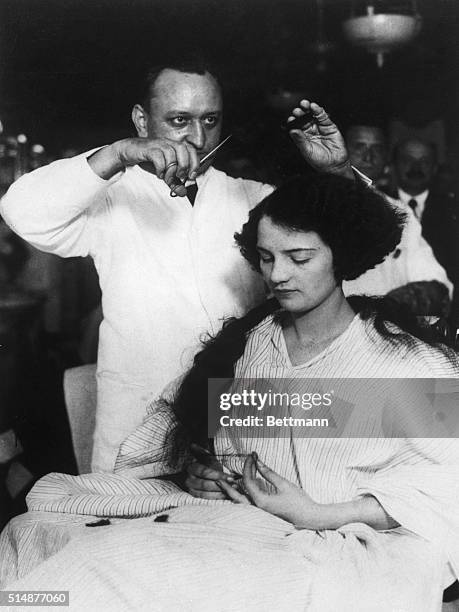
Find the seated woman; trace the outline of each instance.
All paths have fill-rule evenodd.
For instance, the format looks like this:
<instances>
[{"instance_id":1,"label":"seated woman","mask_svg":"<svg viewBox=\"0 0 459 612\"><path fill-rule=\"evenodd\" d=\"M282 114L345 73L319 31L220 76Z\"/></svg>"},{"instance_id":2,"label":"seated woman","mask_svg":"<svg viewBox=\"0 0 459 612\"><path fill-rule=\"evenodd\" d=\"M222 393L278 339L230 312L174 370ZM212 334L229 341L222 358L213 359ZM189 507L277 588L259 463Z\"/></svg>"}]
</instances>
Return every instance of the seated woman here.
<instances>
[{"instance_id":1,"label":"seated woman","mask_svg":"<svg viewBox=\"0 0 459 612\"><path fill-rule=\"evenodd\" d=\"M442 591L459 573L459 451L455 438L387 437L381 414L368 405L370 434L361 437L295 436L286 424L283 436L243 435L242 430L220 427L212 441L208 439L207 387L209 378L255 380L449 378L457 377L459 370L456 353L440 344L405 311L395 313L390 303L363 298L346 300L340 285L374 266L395 248L401 233L401 219L378 195L343 178L318 176L291 179L253 210L237 241L244 256L261 274L275 297L241 319L230 322L196 357L194 364L175 393L155 405L143 425L127 439L120 449L116 475L97 474L78 477L51 474L37 484L27 500L32 513L11 523L2 535L0 554L22 580L8 584L9 589L70 590L70 602L76 609L221 610L407 610L439 610ZM183 491L172 475L188 469ZM107 516L110 524L89 518ZM190 463L198 451L202 459ZM84 523L100 527L86 529Z\"/></svg>"}]
</instances>

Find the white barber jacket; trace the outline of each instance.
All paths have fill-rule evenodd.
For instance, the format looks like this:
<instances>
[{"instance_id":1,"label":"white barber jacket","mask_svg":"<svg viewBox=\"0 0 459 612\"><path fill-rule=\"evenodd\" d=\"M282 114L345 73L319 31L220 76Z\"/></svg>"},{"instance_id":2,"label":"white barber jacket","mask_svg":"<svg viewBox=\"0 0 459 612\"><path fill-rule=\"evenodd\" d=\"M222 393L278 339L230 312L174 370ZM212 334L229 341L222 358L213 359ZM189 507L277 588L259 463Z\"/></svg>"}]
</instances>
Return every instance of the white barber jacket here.
<instances>
[{"instance_id":1,"label":"white barber jacket","mask_svg":"<svg viewBox=\"0 0 459 612\"><path fill-rule=\"evenodd\" d=\"M362 294L380 296L411 282L424 281L438 281L447 287L451 298L453 287L444 269L436 259L430 246L422 236L422 228L410 207L401 202L385 196L390 201L392 205L399 209L407 215L406 222L399 245L383 262L354 280L343 282L343 288L345 295Z\"/></svg>"},{"instance_id":2,"label":"white barber jacket","mask_svg":"<svg viewBox=\"0 0 459 612\"><path fill-rule=\"evenodd\" d=\"M98 358L98 403L93 458L93 470L109 470L113 468L119 443L143 420L148 402L189 366L202 338L219 330L225 317L241 315L264 298L264 284L241 256L233 237L247 219L249 210L272 191L272 187L252 181L232 178L213 168L197 178L198 191L193 208L187 198L172 198L165 183L136 165L106 182L92 171L84 155L58 161L24 176L11 187L2 203L2 214L11 228L39 249L66 257L91 255L94 259L102 291L103 321L101 325Z\"/></svg>"}]
</instances>

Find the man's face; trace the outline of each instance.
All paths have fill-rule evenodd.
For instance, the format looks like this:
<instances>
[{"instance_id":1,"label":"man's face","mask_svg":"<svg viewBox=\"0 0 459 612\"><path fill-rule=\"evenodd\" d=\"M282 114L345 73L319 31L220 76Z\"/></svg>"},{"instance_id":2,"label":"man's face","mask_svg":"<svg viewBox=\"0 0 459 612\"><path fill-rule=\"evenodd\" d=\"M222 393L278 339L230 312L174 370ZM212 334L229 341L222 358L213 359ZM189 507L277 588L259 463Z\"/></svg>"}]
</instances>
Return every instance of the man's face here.
<instances>
[{"instance_id":1,"label":"man's face","mask_svg":"<svg viewBox=\"0 0 459 612\"><path fill-rule=\"evenodd\" d=\"M346 142L349 153L351 164L366 175L373 180L377 180L382 176L386 160L386 150L384 137L382 132L378 127L364 126L353 126L348 130Z\"/></svg>"},{"instance_id":2,"label":"man's face","mask_svg":"<svg viewBox=\"0 0 459 612\"><path fill-rule=\"evenodd\" d=\"M399 187L411 195L417 195L429 188L436 169L436 164L433 152L429 145L420 141L413 140L405 143L398 150L394 163L394 167Z\"/></svg>"},{"instance_id":3,"label":"man's face","mask_svg":"<svg viewBox=\"0 0 459 612\"><path fill-rule=\"evenodd\" d=\"M147 130L149 138L166 138L176 142L187 142L195 147L201 159L217 145L220 139L222 115L222 100L220 88L214 77L208 73L202 75L190 73L185 73L170 69L165 69L159 75L152 88L148 115Z\"/></svg>"}]
</instances>

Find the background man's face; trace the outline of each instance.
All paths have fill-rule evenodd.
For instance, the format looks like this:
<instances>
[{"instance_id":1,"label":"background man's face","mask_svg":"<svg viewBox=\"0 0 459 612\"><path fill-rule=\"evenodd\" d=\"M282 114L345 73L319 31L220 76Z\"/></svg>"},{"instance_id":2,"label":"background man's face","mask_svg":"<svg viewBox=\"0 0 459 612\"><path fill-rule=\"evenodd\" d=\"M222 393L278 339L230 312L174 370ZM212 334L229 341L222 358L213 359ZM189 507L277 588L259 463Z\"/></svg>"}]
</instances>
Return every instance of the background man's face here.
<instances>
[{"instance_id":1,"label":"background man's face","mask_svg":"<svg viewBox=\"0 0 459 612\"><path fill-rule=\"evenodd\" d=\"M178 142L186 141L191 144L197 149L199 157L202 158L218 144L220 138L222 115L222 100L220 88L217 82L211 74L207 73L203 75L189 73L185 73L170 69L165 69L159 75L152 88L148 116L147 130L149 138L166 138Z\"/></svg>"},{"instance_id":2,"label":"background man's face","mask_svg":"<svg viewBox=\"0 0 459 612\"><path fill-rule=\"evenodd\" d=\"M416 195L428 189L430 185L436 170L436 164L433 152L430 146L420 141L413 140L405 143L398 150L394 163L394 167L399 187L411 195Z\"/></svg>"},{"instance_id":3,"label":"background man's face","mask_svg":"<svg viewBox=\"0 0 459 612\"><path fill-rule=\"evenodd\" d=\"M382 131L376 127L355 125L351 127L347 133L346 143L349 153L351 164L366 175L371 179L376 180L382 176L386 160L386 150L384 137Z\"/></svg>"}]
</instances>

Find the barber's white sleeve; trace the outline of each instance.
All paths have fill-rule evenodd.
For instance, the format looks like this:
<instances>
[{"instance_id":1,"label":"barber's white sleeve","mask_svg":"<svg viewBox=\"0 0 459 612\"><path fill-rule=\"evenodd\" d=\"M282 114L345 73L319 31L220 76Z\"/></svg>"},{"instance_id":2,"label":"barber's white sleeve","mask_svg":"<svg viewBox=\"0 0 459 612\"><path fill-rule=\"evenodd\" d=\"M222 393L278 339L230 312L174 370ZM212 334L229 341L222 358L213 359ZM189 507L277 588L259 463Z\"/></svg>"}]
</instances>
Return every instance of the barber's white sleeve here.
<instances>
[{"instance_id":1,"label":"barber's white sleeve","mask_svg":"<svg viewBox=\"0 0 459 612\"><path fill-rule=\"evenodd\" d=\"M407 282L428 281L438 281L447 287L450 297L452 297L453 285L450 281L444 269L436 259L431 247L422 236L422 229L421 225L415 216L412 210L407 207L405 211L407 215L406 226L400 246L402 250L402 254L406 268L406 272Z\"/></svg>"},{"instance_id":2,"label":"barber's white sleeve","mask_svg":"<svg viewBox=\"0 0 459 612\"><path fill-rule=\"evenodd\" d=\"M90 249L91 237L89 209L105 202L108 186L118 179L121 173L107 181L95 174L87 162L89 152L67 159L57 161L23 176L14 183L3 198L0 207L0 213L8 225L19 235L38 249L66 257L87 255Z\"/></svg>"}]
</instances>

